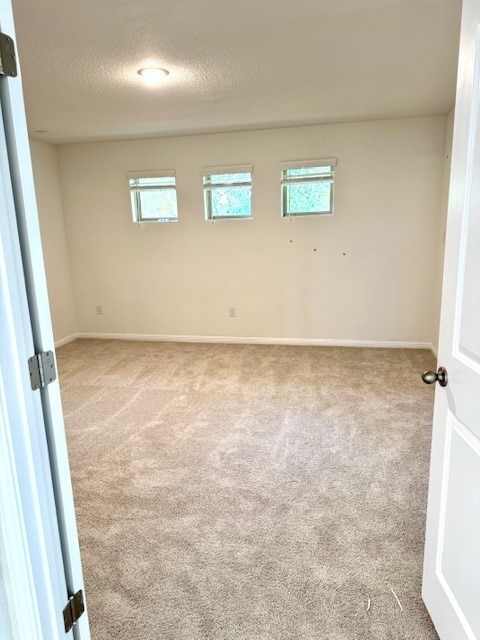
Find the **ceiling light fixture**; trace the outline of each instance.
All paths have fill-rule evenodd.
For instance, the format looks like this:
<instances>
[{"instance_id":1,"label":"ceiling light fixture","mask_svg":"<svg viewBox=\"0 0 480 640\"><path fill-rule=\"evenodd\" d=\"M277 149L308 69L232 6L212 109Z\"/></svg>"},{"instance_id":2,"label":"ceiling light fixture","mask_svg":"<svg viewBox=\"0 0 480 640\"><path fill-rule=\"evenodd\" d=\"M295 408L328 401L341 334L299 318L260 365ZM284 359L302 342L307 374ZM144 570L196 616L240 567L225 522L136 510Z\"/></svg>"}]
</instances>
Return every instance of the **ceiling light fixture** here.
<instances>
[{"instance_id":1,"label":"ceiling light fixture","mask_svg":"<svg viewBox=\"0 0 480 640\"><path fill-rule=\"evenodd\" d=\"M165 77L169 75L169 71L163 68L149 67L145 68L140 68L137 72L148 85L154 86L158 84L163 81Z\"/></svg>"}]
</instances>

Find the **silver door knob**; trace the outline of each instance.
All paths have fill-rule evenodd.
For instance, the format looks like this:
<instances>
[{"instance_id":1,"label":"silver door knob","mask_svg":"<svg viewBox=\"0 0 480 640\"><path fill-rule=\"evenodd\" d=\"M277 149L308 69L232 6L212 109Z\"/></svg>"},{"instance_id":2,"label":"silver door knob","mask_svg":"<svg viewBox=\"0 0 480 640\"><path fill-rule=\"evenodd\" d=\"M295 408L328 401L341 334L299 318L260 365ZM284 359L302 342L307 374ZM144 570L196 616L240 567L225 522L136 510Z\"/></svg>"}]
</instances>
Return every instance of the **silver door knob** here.
<instances>
[{"instance_id":1,"label":"silver door knob","mask_svg":"<svg viewBox=\"0 0 480 640\"><path fill-rule=\"evenodd\" d=\"M422 375L422 380L427 384L432 384L438 381L441 387L445 387L448 383L448 375L447 370L443 367L439 367L438 372L430 371L425 371Z\"/></svg>"}]
</instances>

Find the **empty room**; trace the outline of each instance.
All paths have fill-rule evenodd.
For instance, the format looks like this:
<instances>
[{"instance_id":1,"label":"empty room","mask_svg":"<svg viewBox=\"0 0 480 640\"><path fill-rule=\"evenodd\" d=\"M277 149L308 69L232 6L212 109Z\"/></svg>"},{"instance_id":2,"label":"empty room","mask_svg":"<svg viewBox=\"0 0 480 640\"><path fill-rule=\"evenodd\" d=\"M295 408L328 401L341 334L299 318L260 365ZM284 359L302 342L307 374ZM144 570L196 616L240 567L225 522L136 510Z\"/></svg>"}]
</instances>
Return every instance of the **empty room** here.
<instances>
[{"instance_id":1,"label":"empty room","mask_svg":"<svg viewBox=\"0 0 480 640\"><path fill-rule=\"evenodd\" d=\"M18 66L2 87L23 86L31 174L11 169L28 303L35 337L44 316L33 311L33 297L42 298L38 277L46 283L43 307L51 337L43 342L36 392L45 411L45 447L58 526L59 563L65 565L67 607L57 621L74 640L234 640L470 639L480 637L478 598L480 504L465 488L480 480L480 457L477 390L480 373L478 263L479 213L475 191L478 70L474 25L480 12L473 1L427 0L252 1L128 0L105 1L12 0ZM34 184L40 244L22 219L18 182ZM9 128L18 115L3 94L9 166L15 165Z\"/></svg>"}]
</instances>

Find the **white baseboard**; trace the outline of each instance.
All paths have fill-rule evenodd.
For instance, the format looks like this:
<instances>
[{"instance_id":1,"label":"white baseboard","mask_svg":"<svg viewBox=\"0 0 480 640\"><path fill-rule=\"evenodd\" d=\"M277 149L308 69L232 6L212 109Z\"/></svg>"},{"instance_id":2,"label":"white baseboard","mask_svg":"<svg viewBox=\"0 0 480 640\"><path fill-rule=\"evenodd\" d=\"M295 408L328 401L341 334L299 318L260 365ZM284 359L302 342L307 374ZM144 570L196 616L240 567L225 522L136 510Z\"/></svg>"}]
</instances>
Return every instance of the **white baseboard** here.
<instances>
[{"instance_id":1,"label":"white baseboard","mask_svg":"<svg viewBox=\"0 0 480 640\"><path fill-rule=\"evenodd\" d=\"M352 340L334 339L303 338L244 337L222 336L176 335L142 334L120 334L98 333L77 333L75 338L140 341L184 342L199 343L251 344L276 345L321 346L355 347L366 348L388 348L433 349L432 343L427 342L391 341Z\"/></svg>"},{"instance_id":2,"label":"white baseboard","mask_svg":"<svg viewBox=\"0 0 480 640\"><path fill-rule=\"evenodd\" d=\"M436 347L432 344L430 346L430 350L431 350L435 358L438 359L438 351Z\"/></svg>"},{"instance_id":3,"label":"white baseboard","mask_svg":"<svg viewBox=\"0 0 480 640\"><path fill-rule=\"evenodd\" d=\"M69 343L73 341L80 335L76 333L61 339L55 342L55 348L57 348Z\"/></svg>"}]
</instances>

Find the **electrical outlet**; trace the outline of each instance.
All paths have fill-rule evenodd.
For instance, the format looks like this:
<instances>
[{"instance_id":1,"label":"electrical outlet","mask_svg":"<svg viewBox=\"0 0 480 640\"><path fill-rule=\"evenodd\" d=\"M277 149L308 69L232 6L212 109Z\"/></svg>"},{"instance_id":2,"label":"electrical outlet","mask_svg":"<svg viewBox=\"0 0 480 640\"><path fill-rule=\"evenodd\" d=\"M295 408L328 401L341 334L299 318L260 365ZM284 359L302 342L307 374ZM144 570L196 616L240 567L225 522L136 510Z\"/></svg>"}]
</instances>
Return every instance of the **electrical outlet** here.
<instances>
[{"instance_id":1,"label":"electrical outlet","mask_svg":"<svg viewBox=\"0 0 480 640\"><path fill-rule=\"evenodd\" d=\"M103 309L101 305L96 305L96 314L99 315L103 315Z\"/></svg>"},{"instance_id":2,"label":"electrical outlet","mask_svg":"<svg viewBox=\"0 0 480 640\"><path fill-rule=\"evenodd\" d=\"M228 309L228 313L229 317L233 318L236 317L236 307L229 307Z\"/></svg>"}]
</instances>

